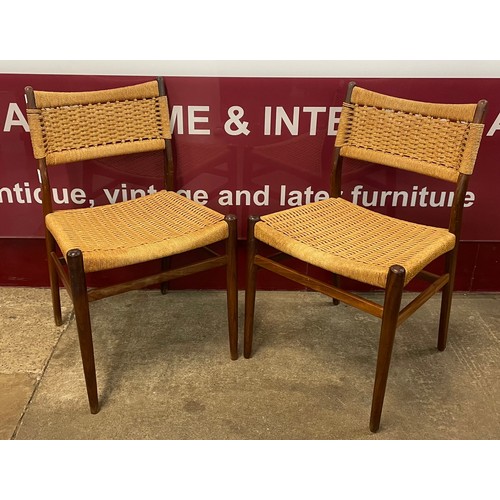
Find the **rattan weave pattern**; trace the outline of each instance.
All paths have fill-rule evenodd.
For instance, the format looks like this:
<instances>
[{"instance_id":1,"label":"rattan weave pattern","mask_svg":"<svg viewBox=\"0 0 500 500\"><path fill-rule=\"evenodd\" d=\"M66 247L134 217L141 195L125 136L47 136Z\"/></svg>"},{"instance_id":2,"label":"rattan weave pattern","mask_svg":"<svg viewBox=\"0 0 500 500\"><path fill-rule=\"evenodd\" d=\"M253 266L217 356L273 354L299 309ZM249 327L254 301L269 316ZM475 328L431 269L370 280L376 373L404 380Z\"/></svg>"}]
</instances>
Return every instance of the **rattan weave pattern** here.
<instances>
[{"instance_id":1,"label":"rattan weave pattern","mask_svg":"<svg viewBox=\"0 0 500 500\"><path fill-rule=\"evenodd\" d=\"M477 108L477 104L452 104L434 103L405 99L382 94L356 86L355 86L352 92L350 102L363 106L369 106L378 108L391 109L397 110L412 114L420 114L442 118L447 120L472 122Z\"/></svg>"},{"instance_id":2,"label":"rattan weave pattern","mask_svg":"<svg viewBox=\"0 0 500 500\"><path fill-rule=\"evenodd\" d=\"M425 103L392 98L355 87L356 97L362 102L344 103L336 141L336 146L341 148L341 155L413 171L455 182L458 178L459 173L472 174L484 125L471 122L474 115L474 105L448 105ZM439 114L429 115L431 111ZM461 119L449 119L448 116ZM363 103L377 104L368 105Z\"/></svg>"},{"instance_id":3,"label":"rattan weave pattern","mask_svg":"<svg viewBox=\"0 0 500 500\"><path fill-rule=\"evenodd\" d=\"M48 165L88 158L89 153L94 157L102 157L100 149L105 150L105 155L144 151L144 143L153 143L153 148L146 146L147 150L164 148L164 139L170 138L170 134L166 96L153 98L68 106L30 110L28 116L30 127L34 132L33 139L34 151L37 158L47 158Z\"/></svg>"},{"instance_id":4,"label":"rattan weave pattern","mask_svg":"<svg viewBox=\"0 0 500 500\"><path fill-rule=\"evenodd\" d=\"M288 254L314 265L343 276L376 286L385 287L387 275L390 266L398 264L406 269L406 283L435 258L452 249L455 244L455 236L446 229L425 226L392 218L366 209L337 197L260 217L261 221L255 225L255 236L260 240Z\"/></svg>"},{"instance_id":5,"label":"rattan weave pattern","mask_svg":"<svg viewBox=\"0 0 500 500\"><path fill-rule=\"evenodd\" d=\"M171 191L161 191L157 193L125 202L91 208L64 210L57 211L46 216L46 225L55 238L64 255L73 248L78 248L83 251L85 272L104 270L147 261L184 252L225 239L228 235L228 227L223 215Z\"/></svg>"},{"instance_id":6,"label":"rattan weave pattern","mask_svg":"<svg viewBox=\"0 0 500 500\"><path fill-rule=\"evenodd\" d=\"M55 91L47 91L35 90L36 108L47 108L85 104L99 103L115 101L121 101L157 97L160 95L159 88L157 79L150 81L128 86L110 89L90 91L71 91L67 92Z\"/></svg>"},{"instance_id":7,"label":"rattan weave pattern","mask_svg":"<svg viewBox=\"0 0 500 500\"><path fill-rule=\"evenodd\" d=\"M34 91L36 109L26 109L35 159L44 159L47 165L53 165L126 154L146 152L165 149L165 139L171 138L168 104L166 96L161 96L157 81L150 81L145 83L108 90L81 92L56 92Z\"/></svg>"},{"instance_id":8,"label":"rattan weave pattern","mask_svg":"<svg viewBox=\"0 0 500 500\"><path fill-rule=\"evenodd\" d=\"M145 140L157 138L163 138L161 118L158 102L159 98L134 101L128 101L85 105L87 106L71 106L60 108L49 108L42 110L42 119L46 130L45 141L45 148L47 152L61 151L83 147L113 144L125 141Z\"/></svg>"}]
</instances>

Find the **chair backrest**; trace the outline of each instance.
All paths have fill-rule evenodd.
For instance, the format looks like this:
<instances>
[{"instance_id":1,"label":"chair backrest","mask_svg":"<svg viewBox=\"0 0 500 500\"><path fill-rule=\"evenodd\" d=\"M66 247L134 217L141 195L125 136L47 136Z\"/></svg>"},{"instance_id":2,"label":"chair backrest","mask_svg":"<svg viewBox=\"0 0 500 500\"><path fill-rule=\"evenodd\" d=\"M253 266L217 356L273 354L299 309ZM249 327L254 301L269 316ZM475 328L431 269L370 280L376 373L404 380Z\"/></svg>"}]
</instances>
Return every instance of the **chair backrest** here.
<instances>
[{"instance_id":1,"label":"chair backrest","mask_svg":"<svg viewBox=\"0 0 500 500\"><path fill-rule=\"evenodd\" d=\"M35 159L44 159L47 165L54 165L98 158L165 149L165 141L171 138L168 107L162 80L158 79L146 83L108 90L83 92L56 92L34 91L30 86L25 89L28 105L27 114Z\"/></svg>"},{"instance_id":2,"label":"chair backrest","mask_svg":"<svg viewBox=\"0 0 500 500\"><path fill-rule=\"evenodd\" d=\"M352 82L349 88L348 95L341 114L335 146L339 149L340 156L371 162L420 173L433 177L454 182L458 181L460 174L470 175L473 170L484 126L483 121L487 103L483 100L476 104L438 104L408 100L387 96L358 87Z\"/></svg>"}]
</instances>

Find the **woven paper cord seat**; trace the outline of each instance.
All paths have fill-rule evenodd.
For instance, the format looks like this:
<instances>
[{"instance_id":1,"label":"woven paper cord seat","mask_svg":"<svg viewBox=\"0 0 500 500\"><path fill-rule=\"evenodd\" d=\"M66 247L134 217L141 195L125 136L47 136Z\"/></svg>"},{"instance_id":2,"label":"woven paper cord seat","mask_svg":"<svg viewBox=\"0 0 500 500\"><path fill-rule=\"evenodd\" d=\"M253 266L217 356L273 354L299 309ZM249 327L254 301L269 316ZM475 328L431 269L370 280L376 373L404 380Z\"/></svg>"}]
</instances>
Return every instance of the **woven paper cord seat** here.
<instances>
[{"instance_id":1,"label":"woven paper cord seat","mask_svg":"<svg viewBox=\"0 0 500 500\"><path fill-rule=\"evenodd\" d=\"M346 277L380 287L385 287L388 268L396 264L402 265L407 271L405 284L435 258L452 249L455 242L455 236L447 230L412 223L388 217L360 207L340 198L333 198L261 217L261 221L255 225L255 236L260 240L285 253L309 263Z\"/></svg>"},{"instance_id":2,"label":"woven paper cord seat","mask_svg":"<svg viewBox=\"0 0 500 500\"><path fill-rule=\"evenodd\" d=\"M446 345L461 223L468 180L473 171L483 131L487 103L483 100L475 104L429 103L394 97L364 89L351 82L341 111L333 157L329 199L259 217L251 216L248 221L247 268L245 303L244 356L250 358L252 349L257 270L262 269L272 272L332 298L335 305L343 302L381 319L381 326L369 429L375 433L379 428L385 390L396 329L437 292L442 292L438 340L438 350L444 350ZM368 168L373 179L378 165L404 170L456 184L450 213L448 227L441 228L418 224L388 216L354 204L342 198L342 167L344 158L349 158L353 167L346 175L352 178ZM342 288L343 277L384 289L383 304ZM426 283L425 288L402 308L403 288L416 278ZM327 276L311 272L309 265L301 271L281 263L287 256L328 271ZM269 249L260 252L261 241L279 252L269 255ZM443 270L438 275L427 267L432 263ZM303 159L309 166L314 165L315 158ZM376 182L382 184L386 177L382 174ZM433 262L440 256L445 257L439 262Z\"/></svg>"},{"instance_id":3,"label":"woven paper cord seat","mask_svg":"<svg viewBox=\"0 0 500 500\"><path fill-rule=\"evenodd\" d=\"M93 272L143 262L192 250L228 238L228 229L223 215L190 200L174 192L162 191L155 194L116 204L86 209L57 211L46 216L46 224L62 250L64 255L73 248L78 248L83 252L85 272Z\"/></svg>"}]
</instances>

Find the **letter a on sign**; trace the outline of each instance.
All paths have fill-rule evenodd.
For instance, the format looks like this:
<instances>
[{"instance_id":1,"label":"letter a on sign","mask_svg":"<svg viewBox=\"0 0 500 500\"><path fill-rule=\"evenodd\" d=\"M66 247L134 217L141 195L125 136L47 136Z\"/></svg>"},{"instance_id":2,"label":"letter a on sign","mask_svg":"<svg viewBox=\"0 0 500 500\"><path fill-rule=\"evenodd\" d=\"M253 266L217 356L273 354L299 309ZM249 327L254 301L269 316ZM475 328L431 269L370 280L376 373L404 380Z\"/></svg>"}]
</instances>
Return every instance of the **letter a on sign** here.
<instances>
[{"instance_id":1,"label":"letter a on sign","mask_svg":"<svg viewBox=\"0 0 500 500\"><path fill-rule=\"evenodd\" d=\"M22 126L26 132L29 132L29 128L28 124L17 103L10 103L8 109L3 131L6 132L10 132L13 125L14 126Z\"/></svg>"}]
</instances>

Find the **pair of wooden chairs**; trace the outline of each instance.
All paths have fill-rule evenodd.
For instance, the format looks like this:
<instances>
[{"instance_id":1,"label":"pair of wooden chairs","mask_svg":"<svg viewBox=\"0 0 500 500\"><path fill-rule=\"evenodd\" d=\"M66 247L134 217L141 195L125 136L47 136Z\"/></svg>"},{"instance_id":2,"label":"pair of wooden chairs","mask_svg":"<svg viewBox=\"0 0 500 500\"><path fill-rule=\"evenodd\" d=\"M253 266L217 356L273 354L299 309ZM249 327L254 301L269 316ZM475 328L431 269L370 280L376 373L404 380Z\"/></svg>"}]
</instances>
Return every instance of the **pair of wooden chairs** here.
<instances>
[{"instance_id":1,"label":"pair of wooden chairs","mask_svg":"<svg viewBox=\"0 0 500 500\"><path fill-rule=\"evenodd\" d=\"M251 357L257 269L264 268L331 297L335 305L341 301L382 319L370 423L370 430L378 431L396 328L438 291L443 290L438 342L439 350L445 349L457 257L462 211L469 177L473 169L480 142L487 102L483 100L476 104L432 104L396 98L365 90L350 83L343 108L335 148L329 199L260 217L250 217L248 225L247 280L245 307L244 357ZM45 92L26 87L27 109L33 147L42 183L48 261L55 321L61 324L60 283L64 285L73 301L90 408L96 414L99 409L89 307L89 302L131 290L161 283L163 293L169 280L217 267L226 267L230 358L238 358L236 231L236 216L221 214L174 193L174 168L168 107L163 80L158 80L119 89L88 92ZM341 197L342 161L344 157L403 169L456 183L456 188L448 229L425 226L385 216L350 203ZM53 211L48 171L51 166L65 163L162 149L165 159L165 190L130 201L91 208ZM159 259L159 273L122 284L88 290L85 274ZM341 275L385 290L384 305L379 304L340 288ZM328 271L333 275L333 285L300 273L278 262L283 256L298 259ZM175 269L171 267L171 256L201 248L211 252L206 259ZM415 277L431 283L408 305L401 310L402 290ZM443 254L446 262L444 272L439 275L425 271L426 266ZM273 258L259 254L259 242L279 251ZM209 245L224 241L226 245L225 255L216 254Z\"/></svg>"}]
</instances>

